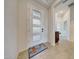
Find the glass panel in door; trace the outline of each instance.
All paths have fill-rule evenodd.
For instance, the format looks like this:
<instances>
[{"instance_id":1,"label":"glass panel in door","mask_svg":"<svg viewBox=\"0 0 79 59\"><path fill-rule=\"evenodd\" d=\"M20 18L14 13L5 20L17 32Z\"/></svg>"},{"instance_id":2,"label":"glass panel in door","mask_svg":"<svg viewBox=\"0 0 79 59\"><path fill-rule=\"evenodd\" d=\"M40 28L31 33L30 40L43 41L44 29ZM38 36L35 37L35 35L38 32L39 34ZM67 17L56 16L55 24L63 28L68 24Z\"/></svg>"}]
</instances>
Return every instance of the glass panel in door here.
<instances>
[{"instance_id":1,"label":"glass panel in door","mask_svg":"<svg viewBox=\"0 0 79 59\"><path fill-rule=\"evenodd\" d=\"M41 15L39 11L35 10L33 10L33 15L32 13L33 17L32 21L33 19L33 41L36 41L41 39Z\"/></svg>"}]
</instances>

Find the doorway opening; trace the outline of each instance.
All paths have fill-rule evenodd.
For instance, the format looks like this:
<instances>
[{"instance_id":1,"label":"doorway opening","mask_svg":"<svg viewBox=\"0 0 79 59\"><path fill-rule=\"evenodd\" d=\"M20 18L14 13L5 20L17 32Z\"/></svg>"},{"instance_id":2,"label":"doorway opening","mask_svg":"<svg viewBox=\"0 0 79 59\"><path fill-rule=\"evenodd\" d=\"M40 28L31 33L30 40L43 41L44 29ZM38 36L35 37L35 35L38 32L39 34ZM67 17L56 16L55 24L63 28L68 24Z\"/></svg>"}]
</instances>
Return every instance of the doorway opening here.
<instances>
[{"instance_id":1,"label":"doorway opening","mask_svg":"<svg viewBox=\"0 0 79 59\"><path fill-rule=\"evenodd\" d=\"M70 35L69 37L70 33L70 8L67 6L65 6L61 4L59 5L54 9L56 10L55 13L55 32L60 32L58 33L60 34L56 35L57 34L55 33L55 41L58 40L58 42L62 42L64 40L69 40ZM58 37L57 39L56 36Z\"/></svg>"}]
</instances>

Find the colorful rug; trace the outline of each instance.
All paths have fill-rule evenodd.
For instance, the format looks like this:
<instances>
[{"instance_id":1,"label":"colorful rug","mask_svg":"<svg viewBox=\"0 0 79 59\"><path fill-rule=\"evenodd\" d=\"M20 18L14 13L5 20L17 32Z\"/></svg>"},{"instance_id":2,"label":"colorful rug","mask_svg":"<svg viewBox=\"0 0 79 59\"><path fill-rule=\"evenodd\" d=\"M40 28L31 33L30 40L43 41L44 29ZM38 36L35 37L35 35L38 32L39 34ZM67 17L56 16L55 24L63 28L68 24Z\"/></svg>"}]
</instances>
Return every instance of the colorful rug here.
<instances>
[{"instance_id":1,"label":"colorful rug","mask_svg":"<svg viewBox=\"0 0 79 59\"><path fill-rule=\"evenodd\" d=\"M29 59L30 59L36 55L47 49L47 46L46 45L42 43L42 44L37 45L32 47L28 49Z\"/></svg>"}]
</instances>

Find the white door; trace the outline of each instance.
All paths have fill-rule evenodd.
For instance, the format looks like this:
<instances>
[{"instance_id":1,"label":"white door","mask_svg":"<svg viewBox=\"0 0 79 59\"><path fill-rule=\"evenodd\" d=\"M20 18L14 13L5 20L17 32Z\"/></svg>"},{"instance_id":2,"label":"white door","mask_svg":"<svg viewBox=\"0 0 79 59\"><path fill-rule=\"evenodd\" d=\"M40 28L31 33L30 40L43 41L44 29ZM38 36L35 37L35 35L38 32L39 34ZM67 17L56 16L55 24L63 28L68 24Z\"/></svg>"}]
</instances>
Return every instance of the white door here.
<instances>
[{"instance_id":1,"label":"white door","mask_svg":"<svg viewBox=\"0 0 79 59\"><path fill-rule=\"evenodd\" d=\"M32 14L32 21L33 27L32 25L33 31L33 42L37 44L41 43L43 35L42 37L42 35L43 31L41 19L41 12L37 10L31 10L33 11Z\"/></svg>"}]
</instances>

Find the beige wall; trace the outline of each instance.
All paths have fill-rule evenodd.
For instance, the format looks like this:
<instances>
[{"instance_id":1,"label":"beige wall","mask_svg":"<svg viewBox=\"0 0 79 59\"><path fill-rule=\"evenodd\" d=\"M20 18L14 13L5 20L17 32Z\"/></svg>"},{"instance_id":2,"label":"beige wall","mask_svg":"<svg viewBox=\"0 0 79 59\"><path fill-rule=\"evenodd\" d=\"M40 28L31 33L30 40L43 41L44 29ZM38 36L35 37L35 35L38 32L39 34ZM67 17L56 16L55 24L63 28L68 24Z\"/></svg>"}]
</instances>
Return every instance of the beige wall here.
<instances>
[{"instance_id":1,"label":"beige wall","mask_svg":"<svg viewBox=\"0 0 79 59\"><path fill-rule=\"evenodd\" d=\"M70 9L68 8L63 17L63 24L64 26L64 22L67 21L67 31L66 29L67 33L66 31L66 37L63 37L67 40L70 40Z\"/></svg>"},{"instance_id":2,"label":"beige wall","mask_svg":"<svg viewBox=\"0 0 79 59\"><path fill-rule=\"evenodd\" d=\"M4 6L5 8L4 13L5 11L4 20L4 28L5 26L4 31L4 44L5 42L4 51L4 59L16 59L17 53L17 0L5 0L5 5Z\"/></svg>"},{"instance_id":3,"label":"beige wall","mask_svg":"<svg viewBox=\"0 0 79 59\"><path fill-rule=\"evenodd\" d=\"M49 14L48 27L48 42L53 46L55 46L55 6L58 2L59 3L60 0L56 0L50 7L49 10Z\"/></svg>"},{"instance_id":4,"label":"beige wall","mask_svg":"<svg viewBox=\"0 0 79 59\"><path fill-rule=\"evenodd\" d=\"M26 27L27 23L26 25L27 14L26 16L27 12L26 13L27 9L27 0L18 0L18 37L17 44L18 52L24 51L23 50L26 48L27 42L26 36L27 38L26 32L27 34L26 30Z\"/></svg>"},{"instance_id":5,"label":"beige wall","mask_svg":"<svg viewBox=\"0 0 79 59\"><path fill-rule=\"evenodd\" d=\"M70 8L70 40L73 41L74 41L74 6L73 4Z\"/></svg>"},{"instance_id":6,"label":"beige wall","mask_svg":"<svg viewBox=\"0 0 79 59\"><path fill-rule=\"evenodd\" d=\"M18 11L19 9L18 16L19 14L18 18L19 16L18 22L19 26L18 24L18 52L20 52L30 47L31 46L44 42L47 42L47 37L48 39L47 34L47 29L48 25L47 24L48 20L47 16L48 18L47 14L48 16L47 12L48 13L47 9L40 5L40 4L33 2L35 1L32 1L28 0L30 1L24 0L19 0L19 4L18 7L19 5ZM45 37L46 35L45 39L41 40L43 41L33 42L32 37L32 10L33 8L36 9L40 10L43 14L42 18L43 20L41 21L45 23L42 24L46 25L44 27L46 28L45 33Z\"/></svg>"}]
</instances>

